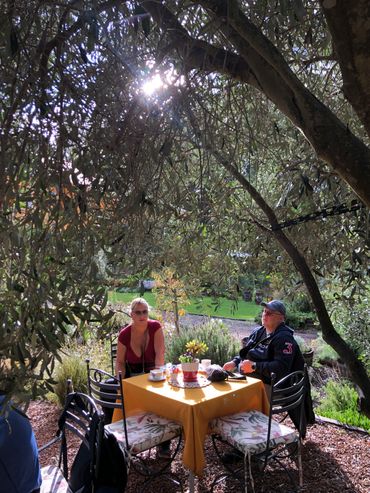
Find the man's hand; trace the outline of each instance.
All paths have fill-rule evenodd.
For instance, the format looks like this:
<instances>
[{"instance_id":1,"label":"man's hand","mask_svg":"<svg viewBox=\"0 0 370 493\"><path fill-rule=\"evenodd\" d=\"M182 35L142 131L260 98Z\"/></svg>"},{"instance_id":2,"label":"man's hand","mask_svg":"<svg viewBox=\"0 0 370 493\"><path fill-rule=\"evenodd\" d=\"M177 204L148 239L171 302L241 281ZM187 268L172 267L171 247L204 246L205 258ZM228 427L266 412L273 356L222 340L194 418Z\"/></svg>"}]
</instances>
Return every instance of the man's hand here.
<instances>
[{"instance_id":1,"label":"man's hand","mask_svg":"<svg viewBox=\"0 0 370 493\"><path fill-rule=\"evenodd\" d=\"M227 371L231 371L231 372L235 370L236 370L236 366L234 362L232 361L228 362L227 362L223 365L223 369Z\"/></svg>"},{"instance_id":2,"label":"man's hand","mask_svg":"<svg viewBox=\"0 0 370 493\"><path fill-rule=\"evenodd\" d=\"M251 373L255 370L252 369L252 365L254 362L249 360L245 360L241 362L240 367L240 371L245 374Z\"/></svg>"}]
</instances>

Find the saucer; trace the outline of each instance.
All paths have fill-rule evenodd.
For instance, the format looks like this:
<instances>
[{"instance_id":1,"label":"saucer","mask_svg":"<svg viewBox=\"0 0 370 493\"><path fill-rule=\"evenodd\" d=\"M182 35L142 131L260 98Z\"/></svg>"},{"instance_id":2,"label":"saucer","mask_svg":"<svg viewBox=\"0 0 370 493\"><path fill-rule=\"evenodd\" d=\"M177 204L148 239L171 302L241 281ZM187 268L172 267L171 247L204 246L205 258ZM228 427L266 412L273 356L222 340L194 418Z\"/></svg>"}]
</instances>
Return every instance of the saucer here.
<instances>
[{"instance_id":1,"label":"saucer","mask_svg":"<svg viewBox=\"0 0 370 493\"><path fill-rule=\"evenodd\" d=\"M155 379L151 377L153 376L149 375L148 378L149 381L156 382L161 382L165 380L166 380L166 376L165 375L159 379Z\"/></svg>"}]
</instances>

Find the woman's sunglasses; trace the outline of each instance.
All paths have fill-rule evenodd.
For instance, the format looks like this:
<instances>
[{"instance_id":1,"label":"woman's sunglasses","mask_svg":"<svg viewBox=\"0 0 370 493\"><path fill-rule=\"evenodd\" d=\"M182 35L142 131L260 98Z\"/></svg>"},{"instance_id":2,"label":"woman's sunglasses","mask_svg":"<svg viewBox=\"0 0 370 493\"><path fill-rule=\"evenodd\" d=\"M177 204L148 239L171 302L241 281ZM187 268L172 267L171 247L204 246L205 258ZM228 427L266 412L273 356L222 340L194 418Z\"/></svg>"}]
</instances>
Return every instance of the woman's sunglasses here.
<instances>
[{"instance_id":1,"label":"woman's sunglasses","mask_svg":"<svg viewBox=\"0 0 370 493\"><path fill-rule=\"evenodd\" d=\"M148 310L136 310L134 311L135 315L141 316L139 315L146 315L148 314Z\"/></svg>"}]
</instances>

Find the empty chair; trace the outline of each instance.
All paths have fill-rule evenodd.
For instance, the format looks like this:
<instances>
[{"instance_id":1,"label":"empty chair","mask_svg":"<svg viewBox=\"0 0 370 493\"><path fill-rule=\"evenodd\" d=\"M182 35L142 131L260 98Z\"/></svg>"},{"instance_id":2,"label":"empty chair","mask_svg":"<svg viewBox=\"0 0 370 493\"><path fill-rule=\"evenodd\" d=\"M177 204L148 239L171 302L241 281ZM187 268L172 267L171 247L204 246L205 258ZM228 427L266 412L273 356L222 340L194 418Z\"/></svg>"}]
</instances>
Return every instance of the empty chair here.
<instances>
[{"instance_id":1,"label":"empty chair","mask_svg":"<svg viewBox=\"0 0 370 493\"><path fill-rule=\"evenodd\" d=\"M93 400L104 409L121 409L123 419L114 423L105 425L105 429L114 435L122 448L129 453L132 466L138 473L144 477L143 492L152 479L165 474L172 481L182 490L181 482L176 475L170 472L169 467L180 447L182 431L181 424L149 412L143 412L127 417L125 411L121 373L117 378L100 369L91 368L87 359L88 386L89 392ZM170 458L161 461L161 465L154 467L148 455L143 453L167 441L177 438L175 449ZM116 397L113 401L112 399L113 392Z\"/></svg>"},{"instance_id":2,"label":"empty chair","mask_svg":"<svg viewBox=\"0 0 370 493\"><path fill-rule=\"evenodd\" d=\"M272 373L271 378L270 412L268 416L258 411L243 412L215 419L210 424L213 443L217 454L222 462L221 452L218 446L220 442L228 444L244 456L244 461L235 468L228 464L224 464L226 471L216 478L212 486L212 492L215 485L229 477L234 477L239 480L247 492L248 478L254 490L251 464L257 462L261 475L265 471L267 464L274 464L279 466L286 472L293 487L297 488L289 466L289 459L296 459L298 463L299 481L301 487L303 483L301 452L301 434L303 419L303 408L305 393L305 379L303 370L291 373L275 384L276 378ZM299 422L298 430L291 428L271 418L275 415L284 414L295 409Z\"/></svg>"},{"instance_id":3,"label":"empty chair","mask_svg":"<svg viewBox=\"0 0 370 493\"><path fill-rule=\"evenodd\" d=\"M58 441L60 441L59 466L49 465L41 468L42 481L40 493L71 493L89 491L94 491L97 482L100 460L100 452L104 428L103 415L91 398L84 394L76 392L67 395L65 405L58 422L58 430L55 438L39 449L40 453ZM81 441L81 446L70 469L69 470L67 457L69 440L67 431L78 437Z\"/></svg>"}]
</instances>

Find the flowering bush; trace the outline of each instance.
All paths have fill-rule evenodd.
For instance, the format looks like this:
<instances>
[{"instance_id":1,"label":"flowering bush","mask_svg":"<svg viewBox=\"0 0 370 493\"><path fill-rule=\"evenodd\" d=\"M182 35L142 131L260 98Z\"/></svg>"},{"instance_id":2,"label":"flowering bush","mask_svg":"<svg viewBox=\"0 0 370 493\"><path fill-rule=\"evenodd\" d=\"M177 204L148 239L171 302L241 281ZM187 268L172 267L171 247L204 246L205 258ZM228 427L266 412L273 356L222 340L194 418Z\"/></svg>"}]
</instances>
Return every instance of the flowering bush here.
<instances>
[{"instance_id":1,"label":"flowering bush","mask_svg":"<svg viewBox=\"0 0 370 493\"><path fill-rule=\"evenodd\" d=\"M203 342L201 342L195 339L192 340L188 342L187 342L185 347L186 351L185 353L179 356L179 359L181 363L192 362L199 356L205 353L208 349L207 345Z\"/></svg>"}]
</instances>

